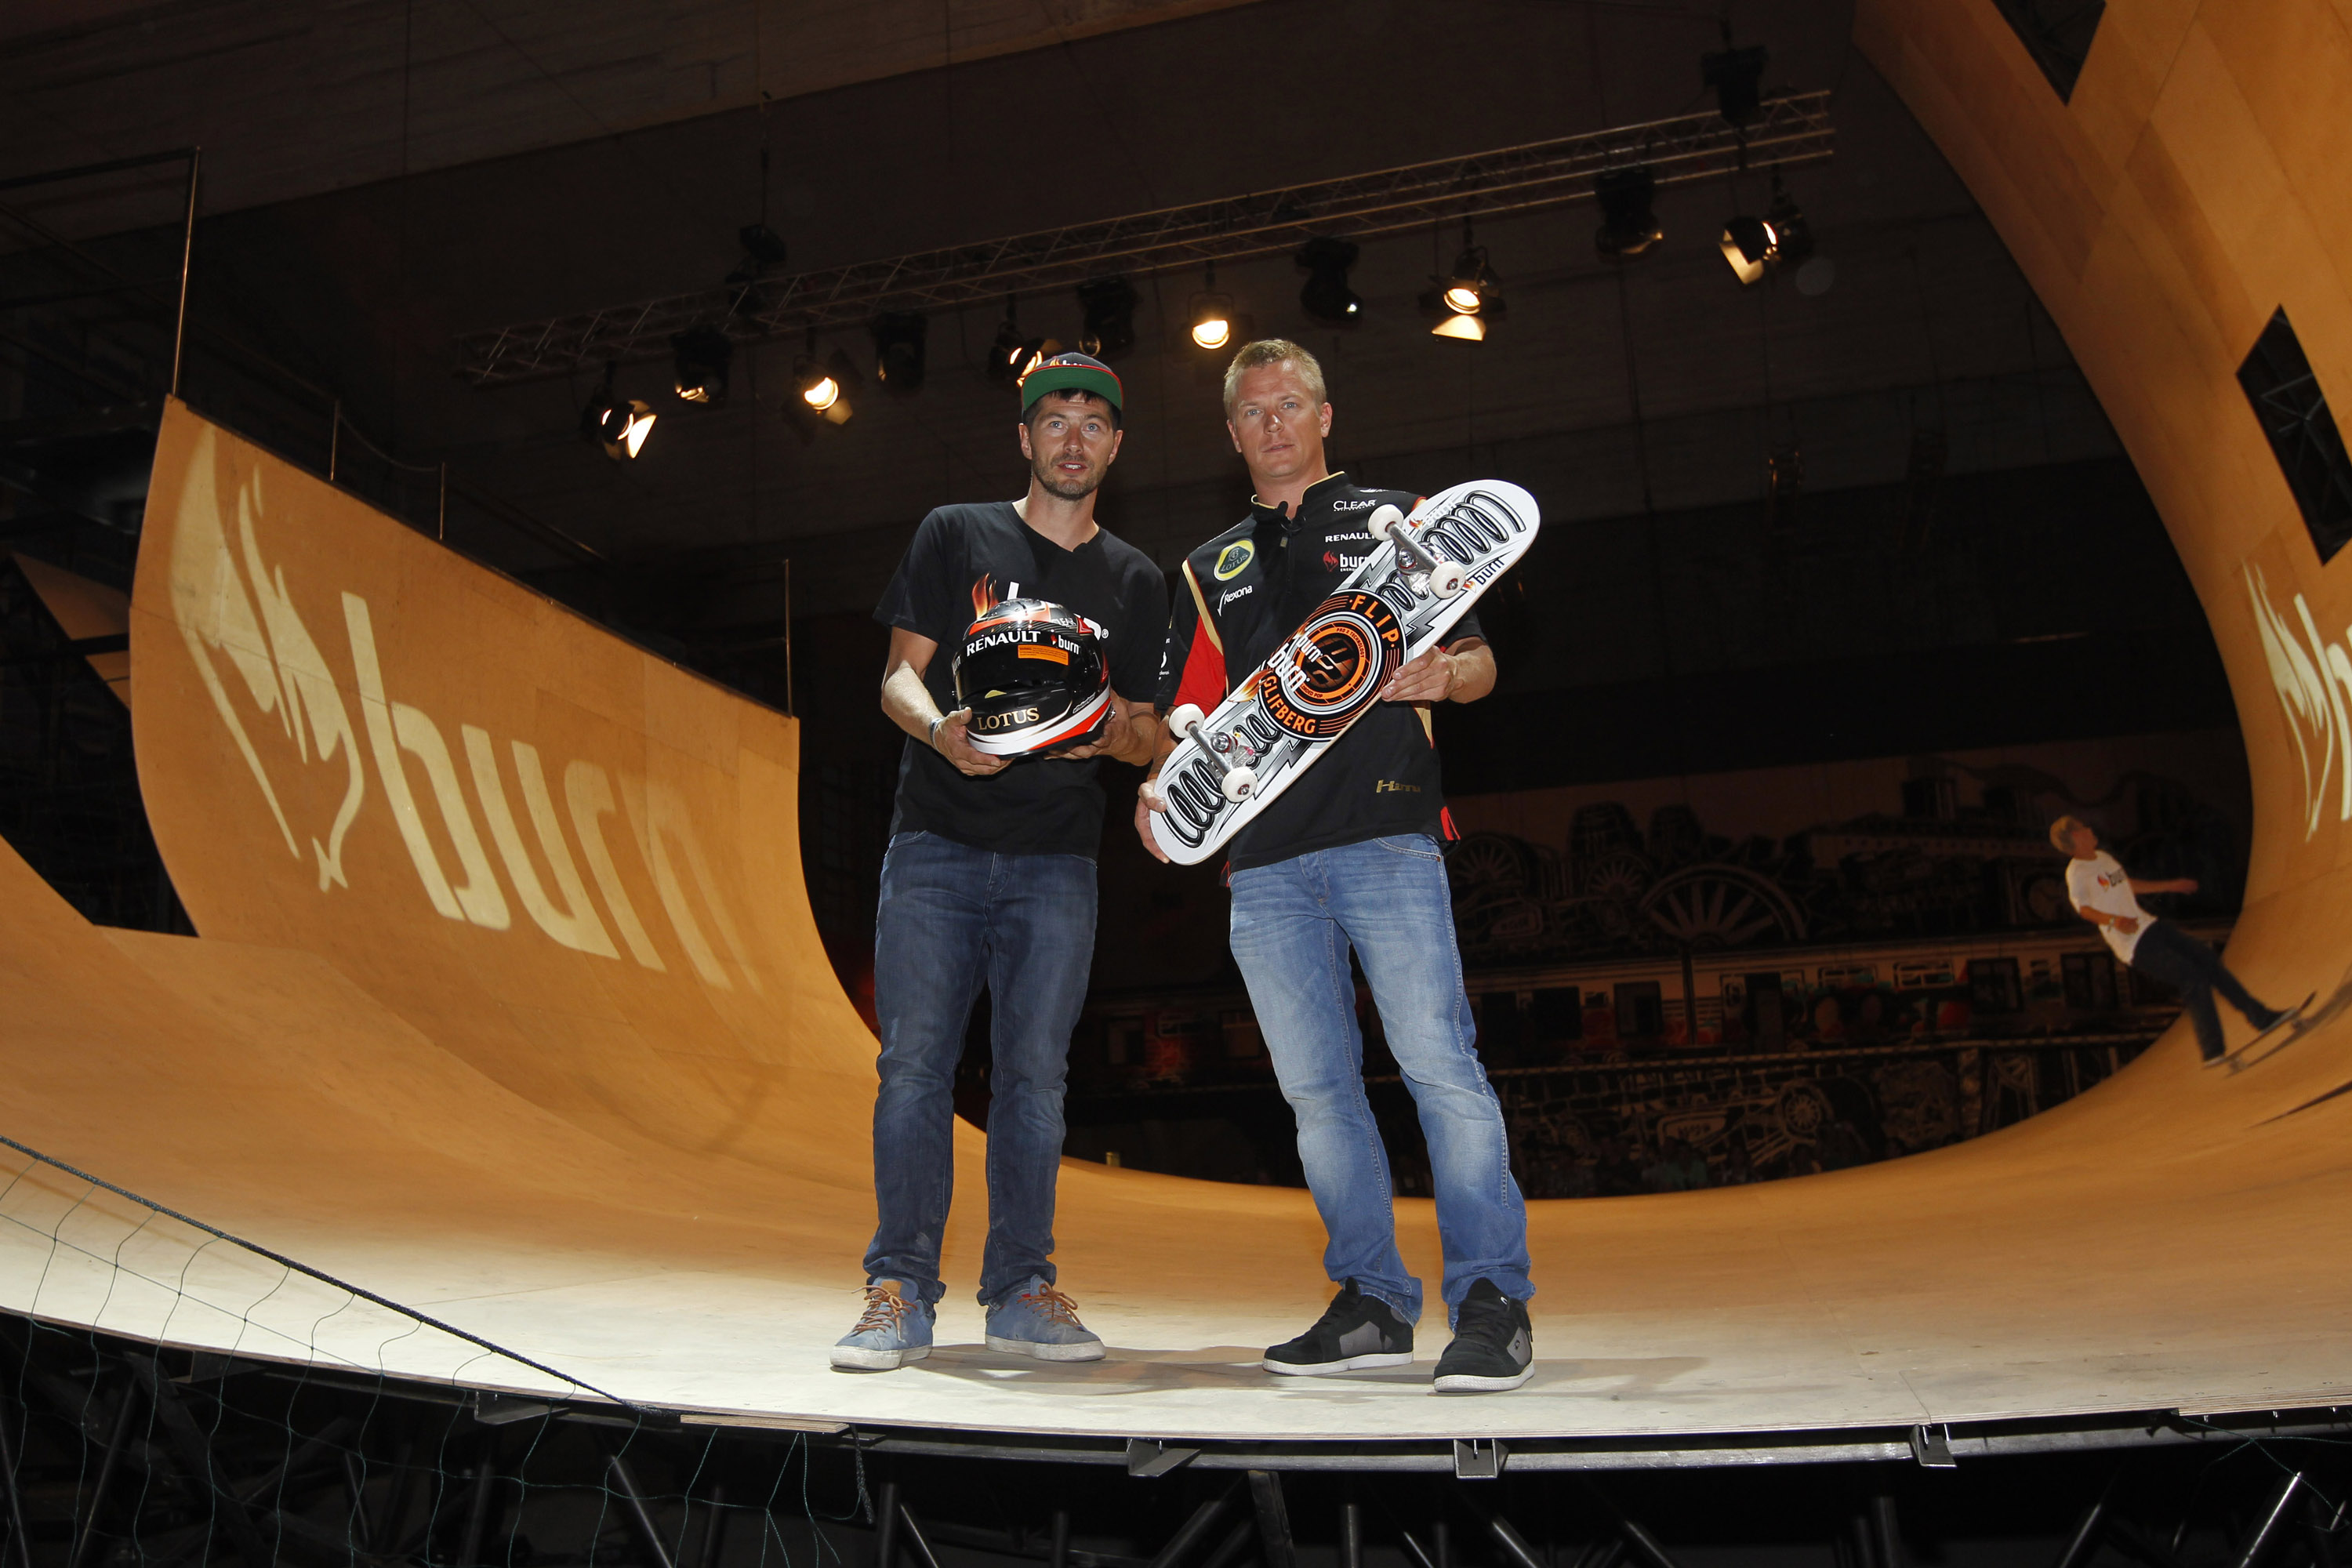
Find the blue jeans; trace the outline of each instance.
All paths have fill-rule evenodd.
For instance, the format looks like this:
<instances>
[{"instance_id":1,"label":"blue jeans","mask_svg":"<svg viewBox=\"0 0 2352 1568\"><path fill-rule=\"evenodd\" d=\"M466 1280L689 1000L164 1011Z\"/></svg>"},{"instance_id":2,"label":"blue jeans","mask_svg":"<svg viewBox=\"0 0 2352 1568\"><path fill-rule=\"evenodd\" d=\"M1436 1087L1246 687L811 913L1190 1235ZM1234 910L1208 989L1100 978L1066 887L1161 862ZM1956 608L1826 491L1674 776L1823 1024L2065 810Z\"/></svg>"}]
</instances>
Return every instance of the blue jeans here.
<instances>
[{"instance_id":1,"label":"blue jeans","mask_svg":"<svg viewBox=\"0 0 2352 1568\"><path fill-rule=\"evenodd\" d=\"M893 837L882 869L876 944L876 1002L881 1049L873 1130L877 1229L864 1262L867 1279L896 1279L933 1304L944 1295L939 1263L952 1189L952 1089L972 1006L984 980L992 994L993 1067L986 1156L990 1216L978 1299L992 1305L1036 1276L1054 1281L1052 1224L1064 1135L1063 1102L1068 1044L1087 991L1095 933L1097 870L1091 858L1071 854L1001 855L919 831Z\"/></svg>"},{"instance_id":2,"label":"blue jeans","mask_svg":"<svg viewBox=\"0 0 2352 1568\"><path fill-rule=\"evenodd\" d=\"M1477 1058L1442 856L1433 838L1413 836L1370 840L1234 872L1230 940L1284 1093L1295 1111L1302 1165L1329 1237L1324 1266L1335 1284L1349 1279L1416 1321L1422 1308L1422 1282L1407 1272L1395 1242L1390 1171L1379 1128L1367 1099L1349 951L1354 947L1417 1111L1430 1156L1444 1259L1443 1300L1453 1309L1481 1277L1517 1300L1532 1296L1524 1202L1510 1171L1507 1140L1498 1101Z\"/></svg>"},{"instance_id":3,"label":"blue jeans","mask_svg":"<svg viewBox=\"0 0 2352 1568\"><path fill-rule=\"evenodd\" d=\"M2215 1061L2225 1054L2225 1040L2214 994L2219 993L2258 1029L2268 1027L2279 1015L2251 994L2210 947L2167 920L2153 919L2143 928L2129 964L2179 991L2184 1010L2189 1015L2203 1060Z\"/></svg>"}]
</instances>

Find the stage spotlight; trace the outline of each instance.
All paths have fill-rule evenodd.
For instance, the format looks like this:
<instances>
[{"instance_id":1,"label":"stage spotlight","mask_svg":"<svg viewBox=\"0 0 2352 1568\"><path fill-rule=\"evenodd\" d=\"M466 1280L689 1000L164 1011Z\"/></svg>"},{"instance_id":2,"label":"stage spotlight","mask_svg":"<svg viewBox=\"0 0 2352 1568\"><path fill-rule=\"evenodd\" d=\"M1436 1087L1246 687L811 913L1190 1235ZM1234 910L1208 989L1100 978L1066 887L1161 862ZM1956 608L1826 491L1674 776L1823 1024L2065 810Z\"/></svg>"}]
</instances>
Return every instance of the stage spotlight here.
<instances>
[{"instance_id":1,"label":"stage spotlight","mask_svg":"<svg viewBox=\"0 0 2352 1568\"><path fill-rule=\"evenodd\" d=\"M896 395L909 395L920 388L925 379L927 318L916 312L890 312L878 316L869 326L877 350L877 376L886 389Z\"/></svg>"},{"instance_id":2,"label":"stage spotlight","mask_svg":"<svg viewBox=\"0 0 2352 1568\"><path fill-rule=\"evenodd\" d=\"M1776 262L1780 265L1796 266L1812 256L1814 247L1809 222L1783 186L1776 170L1772 176L1772 198L1764 220L1774 234L1777 251Z\"/></svg>"},{"instance_id":3,"label":"stage spotlight","mask_svg":"<svg viewBox=\"0 0 2352 1568\"><path fill-rule=\"evenodd\" d=\"M739 229L739 242L751 262L761 268L779 268L785 265L787 258L786 243L763 224L752 224Z\"/></svg>"},{"instance_id":4,"label":"stage spotlight","mask_svg":"<svg viewBox=\"0 0 2352 1568\"><path fill-rule=\"evenodd\" d=\"M1328 325L1348 325L1359 319L1361 301L1349 284L1348 274L1359 257L1360 247L1354 243L1326 235L1311 239L1295 254L1295 263L1311 274L1298 295L1301 307L1311 319Z\"/></svg>"},{"instance_id":5,"label":"stage spotlight","mask_svg":"<svg viewBox=\"0 0 2352 1568\"><path fill-rule=\"evenodd\" d=\"M1132 318L1139 298L1125 276L1115 275L1087 280L1075 289L1084 312L1084 323L1080 350L1105 362L1120 356L1135 345L1136 334Z\"/></svg>"},{"instance_id":6,"label":"stage spotlight","mask_svg":"<svg viewBox=\"0 0 2352 1568\"><path fill-rule=\"evenodd\" d=\"M1194 296L1191 305L1191 337L1197 346L1206 351L1223 348L1230 340L1234 327L1231 296L1216 291L1214 267L1207 267L1204 291Z\"/></svg>"},{"instance_id":7,"label":"stage spotlight","mask_svg":"<svg viewBox=\"0 0 2352 1568\"><path fill-rule=\"evenodd\" d=\"M1472 342L1484 342L1490 324L1507 313L1505 301L1493 290L1491 275L1480 291L1479 309L1475 314L1457 309L1453 301L1454 288L1447 280L1438 280L1419 297L1419 305L1424 316L1432 321L1431 334Z\"/></svg>"},{"instance_id":8,"label":"stage spotlight","mask_svg":"<svg viewBox=\"0 0 2352 1568\"><path fill-rule=\"evenodd\" d=\"M798 397L788 408L804 435L812 433L819 422L838 426L845 424L854 414L851 394L863 384L845 351L838 350L820 358L812 331L807 351L795 361L793 382Z\"/></svg>"},{"instance_id":9,"label":"stage spotlight","mask_svg":"<svg viewBox=\"0 0 2352 1568\"><path fill-rule=\"evenodd\" d=\"M1703 84L1716 91L1719 114L1733 126L1746 126L1760 116L1760 79L1769 58L1767 48L1758 46L1743 48L1730 48L1702 56Z\"/></svg>"},{"instance_id":10,"label":"stage spotlight","mask_svg":"<svg viewBox=\"0 0 2352 1568\"><path fill-rule=\"evenodd\" d=\"M619 398L614 389L614 367L608 363L603 386L583 411L581 426L584 436L600 446L608 457L618 462L632 459L639 454L657 417L644 400Z\"/></svg>"},{"instance_id":11,"label":"stage spotlight","mask_svg":"<svg viewBox=\"0 0 2352 1568\"><path fill-rule=\"evenodd\" d=\"M1604 219L1594 238L1599 254L1611 258L1643 256L1663 237L1653 209L1656 186L1654 175L1645 164L1603 171L1595 180L1595 195Z\"/></svg>"},{"instance_id":12,"label":"stage spotlight","mask_svg":"<svg viewBox=\"0 0 2352 1568\"><path fill-rule=\"evenodd\" d=\"M1742 215L1727 220L1720 242L1724 256L1743 286L1759 282L1768 269L1782 264L1793 264L1812 254L1812 241L1808 222L1774 174L1772 200L1763 219Z\"/></svg>"},{"instance_id":13,"label":"stage spotlight","mask_svg":"<svg viewBox=\"0 0 2352 1568\"><path fill-rule=\"evenodd\" d=\"M1723 254L1742 285L1752 285L1761 279L1776 253L1776 242L1771 229L1763 220L1748 216L1737 216L1727 221L1719 242Z\"/></svg>"},{"instance_id":14,"label":"stage spotlight","mask_svg":"<svg viewBox=\"0 0 2352 1568\"><path fill-rule=\"evenodd\" d=\"M1466 219L1464 227L1464 247L1443 288L1443 303L1456 315L1477 316L1496 279L1489 265L1485 247L1475 246L1470 224Z\"/></svg>"},{"instance_id":15,"label":"stage spotlight","mask_svg":"<svg viewBox=\"0 0 2352 1568\"><path fill-rule=\"evenodd\" d=\"M985 374L993 381L1016 384L1028 371L1051 353L1059 352L1059 345L1052 340L1025 338L1018 323L1014 300L1008 296L1005 313L984 364Z\"/></svg>"},{"instance_id":16,"label":"stage spotlight","mask_svg":"<svg viewBox=\"0 0 2352 1568\"><path fill-rule=\"evenodd\" d=\"M686 402L707 405L723 402L727 395L733 344L718 330L705 326L674 335L671 340L674 360L674 385L677 397Z\"/></svg>"}]
</instances>

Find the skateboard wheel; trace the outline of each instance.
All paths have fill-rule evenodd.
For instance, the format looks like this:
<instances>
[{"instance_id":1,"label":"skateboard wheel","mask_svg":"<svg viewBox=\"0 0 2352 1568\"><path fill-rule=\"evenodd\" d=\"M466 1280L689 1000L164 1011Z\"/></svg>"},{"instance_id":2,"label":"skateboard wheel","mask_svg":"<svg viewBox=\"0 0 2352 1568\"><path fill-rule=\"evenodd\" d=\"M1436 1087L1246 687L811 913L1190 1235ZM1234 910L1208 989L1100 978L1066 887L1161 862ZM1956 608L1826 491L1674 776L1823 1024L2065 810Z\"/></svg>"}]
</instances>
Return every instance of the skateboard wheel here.
<instances>
[{"instance_id":1,"label":"skateboard wheel","mask_svg":"<svg viewBox=\"0 0 2352 1568\"><path fill-rule=\"evenodd\" d=\"M1442 561L1429 575L1429 590L1441 599L1450 599L1463 593L1466 578L1465 571L1458 563Z\"/></svg>"},{"instance_id":2,"label":"skateboard wheel","mask_svg":"<svg viewBox=\"0 0 2352 1568\"><path fill-rule=\"evenodd\" d=\"M1224 773L1221 784L1222 793L1229 802L1239 804L1247 800L1255 793L1256 776L1254 769L1246 765L1234 768Z\"/></svg>"},{"instance_id":3,"label":"skateboard wheel","mask_svg":"<svg viewBox=\"0 0 2352 1568\"><path fill-rule=\"evenodd\" d=\"M1372 513L1367 523L1368 531L1375 541L1386 541L1393 528L1403 521L1404 514L1393 503L1384 503Z\"/></svg>"},{"instance_id":4,"label":"skateboard wheel","mask_svg":"<svg viewBox=\"0 0 2352 1568\"><path fill-rule=\"evenodd\" d=\"M1202 722L1204 716L1198 705L1187 703L1180 706L1171 711L1167 721L1171 733L1179 739L1184 738Z\"/></svg>"}]
</instances>

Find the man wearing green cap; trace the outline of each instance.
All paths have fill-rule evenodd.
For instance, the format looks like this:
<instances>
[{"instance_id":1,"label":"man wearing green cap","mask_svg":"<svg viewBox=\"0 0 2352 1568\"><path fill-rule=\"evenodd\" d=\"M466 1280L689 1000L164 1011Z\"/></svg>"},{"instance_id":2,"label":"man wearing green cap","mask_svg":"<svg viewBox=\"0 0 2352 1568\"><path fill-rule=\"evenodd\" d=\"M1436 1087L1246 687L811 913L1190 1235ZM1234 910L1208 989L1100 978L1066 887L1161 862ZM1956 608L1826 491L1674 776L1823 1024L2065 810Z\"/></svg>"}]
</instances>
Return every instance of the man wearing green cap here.
<instances>
[{"instance_id":1,"label":"man wearing green cap","mask_svg":"<svg viewBox=\"0 0 2352 1568\"><path fill-rule=\"evenodd\" d=\"M831 1355L836 1368L885 1371L929 1353L953 1172L951 1090L971 1008L983 983L991 993L992 1067L987 1160L990 1216L980 1285L989 1348L1053 1361L1097 1360L1104 1349L1055 1285L1051 1229L1064 1130L1062 1106L1068 1042L1085 995L1094 940L1097 856L1104 806L1096 758L1148 763L1157 737L1151 705L1169 609L1164 578L1150 559L1096 523L1095 494L1121 445L1122 386L1109 367L1082 354L1058 354L1023 378L1020 447L1031 471L1021 500L941 507L926 517L876 612L891 631L881 696L883 709L907 734L877 911L875 997L881 1051L873 1139L878 1226L866 1257L864 1311ZM1008 759L974 749L953 696L951 659L971 621L997 603L1013 598L1049 599L1094 621L1108 632L1113 716L1099 741L1057 756Z\"/></svg>"}]
</instances>

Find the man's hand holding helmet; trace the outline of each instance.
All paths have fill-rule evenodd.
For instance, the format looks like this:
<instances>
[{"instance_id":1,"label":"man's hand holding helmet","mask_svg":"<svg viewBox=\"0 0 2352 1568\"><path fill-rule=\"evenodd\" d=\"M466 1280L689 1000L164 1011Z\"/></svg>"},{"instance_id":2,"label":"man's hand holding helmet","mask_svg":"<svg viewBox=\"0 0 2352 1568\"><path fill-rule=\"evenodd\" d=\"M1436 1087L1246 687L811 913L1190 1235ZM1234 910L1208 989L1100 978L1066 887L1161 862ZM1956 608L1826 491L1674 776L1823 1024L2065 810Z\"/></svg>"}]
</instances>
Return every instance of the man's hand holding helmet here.
<instances>
[{"instance_id":1,"label":"man's hand holding helmet","mask_svg":"<svg viewBox=\"0 0 2352 1568\"><path fill-rule=\"evenodd\" d=\"M967 776L982 777L1000 772L1013 761L1012 757L993 756L981 752L971 744L968 732L971 712L968 707L940 716L930 727L930 745Z\"/></svg>"}]
</instances>

